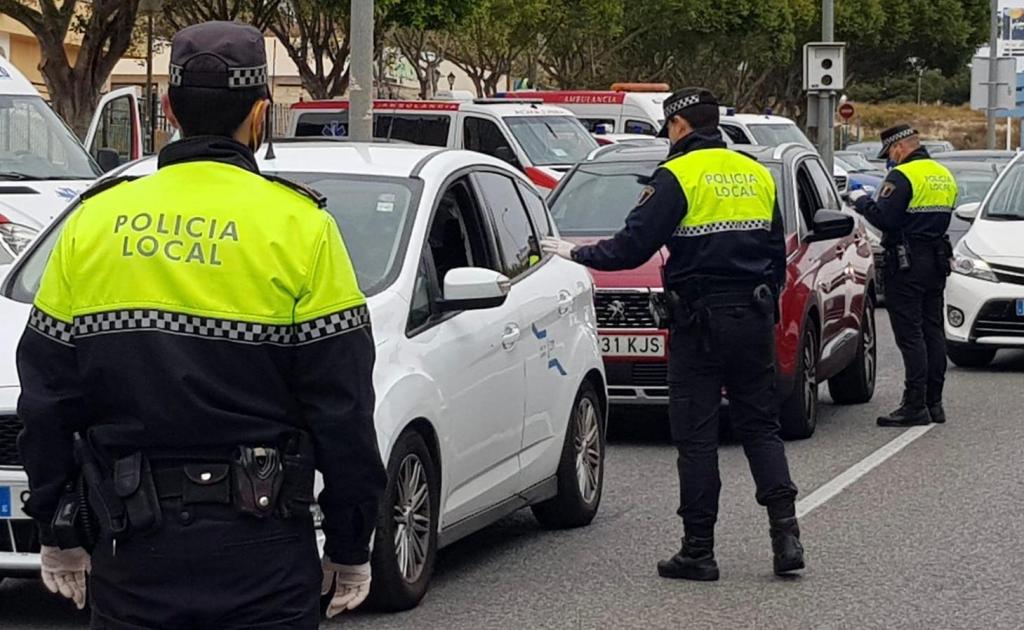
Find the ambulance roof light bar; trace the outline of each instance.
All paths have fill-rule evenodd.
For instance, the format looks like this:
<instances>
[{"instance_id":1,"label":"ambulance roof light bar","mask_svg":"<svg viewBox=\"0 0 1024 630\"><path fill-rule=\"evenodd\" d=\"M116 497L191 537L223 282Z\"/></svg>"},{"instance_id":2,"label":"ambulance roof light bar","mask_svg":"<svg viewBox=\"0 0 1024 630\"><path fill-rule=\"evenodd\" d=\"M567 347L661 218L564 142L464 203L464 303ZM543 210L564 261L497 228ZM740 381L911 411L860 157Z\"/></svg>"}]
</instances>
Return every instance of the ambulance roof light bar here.
<instances>
[{"instance_id":1,"label":"ambulance roof light bar","mask_svg":"<svg viewBox=\"0 0 1024 630\"><path fill-rule=\"evenodd\" d=\"M665 83L640 83L618 82L611 85L611 90L615 92L635 92L639 93L662 92L670 92L670 86Z\"/></svg>"}]
</instances>

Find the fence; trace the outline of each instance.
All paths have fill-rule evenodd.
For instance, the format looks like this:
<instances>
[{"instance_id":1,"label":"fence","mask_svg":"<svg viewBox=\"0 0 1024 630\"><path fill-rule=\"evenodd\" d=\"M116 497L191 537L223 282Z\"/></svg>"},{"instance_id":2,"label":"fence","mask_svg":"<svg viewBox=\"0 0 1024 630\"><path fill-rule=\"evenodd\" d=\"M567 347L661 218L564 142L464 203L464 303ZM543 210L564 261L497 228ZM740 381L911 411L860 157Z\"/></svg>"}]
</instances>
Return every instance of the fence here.
<instances>
[{"instance_id":1,"label":"fence","mask_svg":"<svg viewBox=\"0 0 1024 630\"><path fill-rule=\"evenodd\" d=\"M156 100L154 109L156 118L155 122L154 133L150 133L150 123L149 108L143 101L141 110L144 148L145 153L150 154L157 152L173 138L176 128L170 123L163 110L160 101ZM269 113L274 137L281 137L287 133L290 125L291 115L291 104L285 103L273 103ZM155 148L151 141L155 136Z\"/></svg>"}]
</instances>

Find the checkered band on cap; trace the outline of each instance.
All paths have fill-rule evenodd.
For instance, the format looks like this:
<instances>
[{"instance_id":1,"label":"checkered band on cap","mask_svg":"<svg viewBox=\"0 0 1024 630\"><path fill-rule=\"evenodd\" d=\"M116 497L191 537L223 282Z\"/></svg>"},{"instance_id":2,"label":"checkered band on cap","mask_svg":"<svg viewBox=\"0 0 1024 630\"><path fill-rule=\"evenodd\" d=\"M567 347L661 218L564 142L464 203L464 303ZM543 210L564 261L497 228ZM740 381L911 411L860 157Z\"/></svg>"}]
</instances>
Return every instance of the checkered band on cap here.
<instances>
[{"instance_id":1,"label":"checkered band on cap","mask_svg":"<svg viewBox=\"0 0 1024 630\"><path fill-rule=\"evenodd\" d=\"M912 136L917 134L917 131L911 128L903 130L897 133L885 140L884 145L886 148L891 146L895 143Z\"/></svg>"},{"instance_id":2,"label":"checkered band on cap","mask_svg":"<svg viewBox=\"0 0 1024 630\"><path fill-rule=\"evenodd\" d=\"M267 66L261 66L245 68L233 68L229 69L228 84L229 88L237 89L262 86L267 84Z\"/></svg>"},{"instance_id":3,"label":"checkered band on cap","mask_svg":"<svg viewBox=\"0 0 1024 630\"><path fill-rule=\"evenodd\" d=\"M675 102L667 104L664 109L665 118L667 119L685 109L701 103L701 98L700 94L694 94L683 98Z\"/></svg>"},{"instance_id":4,"label":"checkered band on cap","mask_svg":"<svg viewBox=\"0 0 1024 630\"><path fill-rule=\"evenodd\" d=\"M179 65L171 64L170 67L168 82L170 86L180 86L182 83L183 67Z\"/></svg>"}]
</instances>

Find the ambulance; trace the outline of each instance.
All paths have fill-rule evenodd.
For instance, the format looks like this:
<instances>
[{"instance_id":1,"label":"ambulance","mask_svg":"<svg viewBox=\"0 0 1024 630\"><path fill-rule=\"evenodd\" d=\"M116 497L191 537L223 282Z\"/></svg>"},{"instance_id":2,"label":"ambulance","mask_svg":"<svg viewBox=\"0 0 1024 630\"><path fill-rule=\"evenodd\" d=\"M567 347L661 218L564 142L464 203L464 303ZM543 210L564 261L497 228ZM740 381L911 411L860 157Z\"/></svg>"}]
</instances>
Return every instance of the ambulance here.
<instances>
[{"instance_id":1,"label":"ambulance","mask_svg":"<svg viewBox=\"0 0 1024 630\"><path fill-rule=\"evenodd\" d=\"M459 94L445 94L451 98L428 101L398 100L378 100L373 103L373 134L375 138L425 145L465 149L481 152L505 161L526 174L540 192L545 195L555 188L563 175L574 165L585 157L599 145L570 110L545 104L539 99L467 98ZM343 100L301 101L291 106L292 114L288 137L348 137L348 101Z\"/></svg>"},{"instance_id":2,"label":"ambulance","mask_svg":"<svg viewBox=\"0 0 1024 630\"><path fill-rule=\"evenodd\" d=\"M43 99L35 87L7 59L0 57L0 242L0 267L23 250L41 228L47 225L83 190L105 172L142 156L142 127L139 114L138 88L126 88L112 91L101 99L86 138L85 146Z\"/></svg>"},{"instance_id":3,"label":"ambulance","mask_svg":"<svg viewBox=\"0 0 1024 630\"><path fill-rule=\"evenodd\" d=\"M663 123L663 102L671 93L669 85L661 83L614 83L608 91L524 91L501 93L504 98L522 98L541 99L545 104L564 108L573 112L591 133L614 134L656 135Z\"/></svg>"}]
</instances>

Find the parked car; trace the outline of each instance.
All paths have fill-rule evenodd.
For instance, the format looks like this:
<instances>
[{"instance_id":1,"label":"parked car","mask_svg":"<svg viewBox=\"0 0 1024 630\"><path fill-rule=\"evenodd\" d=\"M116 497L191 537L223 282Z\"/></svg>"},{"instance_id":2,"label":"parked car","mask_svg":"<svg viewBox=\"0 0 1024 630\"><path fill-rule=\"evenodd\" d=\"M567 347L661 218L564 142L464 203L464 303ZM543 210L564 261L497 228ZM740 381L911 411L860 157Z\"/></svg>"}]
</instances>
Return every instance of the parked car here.
<instances>
[{"instance_id":1,"label":"parked car","mask_svg":"<svg viewBox=\"0 0 1024 630\"><path fill-rule=\"evenodd\" d=\"M592 300L593 282L584 268L556 257L540 257L538 238L554 233L547 208L527 178L503 162L479 153L402 145L365 145L323 141L280 143L272 160L260 151L260 169L302 181L323 193L342 231L371 312L378 359L374 373L377 432L389 480L381 506L373 552L373 600L383 608L395 610L415 606L428 588L437 550L527 505L540 522L549 528L588 525L599 507L603 482L607 397ZM14 412L19 389L14 357L40 277L65 215L22 256L0 289L0 496L9 497L0 513L0 576L39 571L38 542L33 524L24 517L19 498L27 489L14 441L21 426ZM145 175L156 167L153 159L129 167L126 175Z\"/></svg>"},{"instance_id":2,"label":"parked car","mask_svg":"<svg viewBox=\"0 0 1024 630\"><path fill-rule=\"evenodd\" d=\"M949 169L957 183L958 190L957 205L980 202L991 187L1003 166L996 162L979 162L956 159L946 161L945 156L951 154L939 154L935 159ZM970 227L970 223L953 214L947 233L954 245L960 240Z\"/></svg>"},{"instance_id":3,"label":"parked car","mask_svg":"<svg viewBox=\"0 0 1024 630\"><path fill-rule=\"evenodd\" d=\"M957 150L942 153L938 156L945 165L955 161L986 162L997 164L1000 168L1004 167L1014 158L1019 154L1015 151L1001 150Z\"/></svg>"},{"instance_id":4,"label":"parked car","mask_svg":"<svg viewBox=\"0 0 1024 630\"><path fill-rule=\"evenodd\" d=\"M540 191L547 194L570 167L599 145L571 111L544 103L538 99L453 99L422 101L398 100L378 100L373 103L373 134L375 138L400 140L422 145L468 149L496 157L523 172ZM348 104L345 100L302 101L291 106L292 120L287 135L294 137L348 137Z\"/></svg>"},{"instance_id":5,"label":"parked car","mask_svg":"<svg viewBox=\"0 0 1024 630\"><path fill-rule=\"evenodd\" d=\"M921 144L931 155L955 151L955 147L951 142L942 140L937 140L921 139Z\"/></svg>"},{"instance_id":6,"label":"parked car","mask_svg":"<svg viewBox=\"0 0 1024 630\"><path fill-rule=\"evenodd\" d=\"M991 362L1000 348L1024 348L1024 227L1024 162L1019 155L999 176L988 195L980 202L967 203L958 207L956 216L973 224L954 249L953 273L948 280L945 296L946 301L945 324L948 357L957 365L964 367L983 367Z\"/></svg>"},{"instance_id":7,"label":"parked car","mask_svg":"<svg viewBox=\"0 0 1024 630\"><path fill-rule=\"evenodd\" d=\"M43 99L36 88L8 59L0 55L0 205L17 211L3 214L20 213L43 225L53 220L77 194L86 188L102 173L143 155L137 88L131 87L112 91L100 99L83 146L78 139ZM22 221L18 225L32 227L28 221Z\"/></svg>"},{"instance_id":8,"label":"parked car","mask_svg":"<svg viewBox=\"0 0 1024 630\"><path fill-rule=\"evenodd\" d=\"M858 154L854 153L850 155L857 156L852 161L845 157L838 154L834 155L835 165L846 171L848 180L848 186L852 188L860 188L870 195L874 195L880 186L886 174L877 172L873 167L863 168L860 164L855 165L857 158L864 159Z\"/></svg>"},{"instance_id":9,"label":"parked car","mask_svg":"<svg viewBox=\"0 0 1024 630\"><path fill-rule=\"evenodd\" d=\"M777 329L778 391L782 405L782 431L789 438L807 438L815 431L818 414L818 384L827 381L832 398L839 403L861 403L872 399L876 370L875 301L872 251L862 221L843 208L840 198L817 153L797 143L777 147L745 146L737 148L753 156L774 174L786 226L789 269L781 299L782 317ZM663 293L661 270L668 253L661 251L636 270L613 272L592 271L596 283L595 304L609 383L609 400L618 405L667 404L667 331L659 328L650 305ZM590 243L616 233L659 163L665 159L664 148L611 146L600 149L568 173L549 200L561 236L579 243Z\"/></svg>"}]
</instances>

